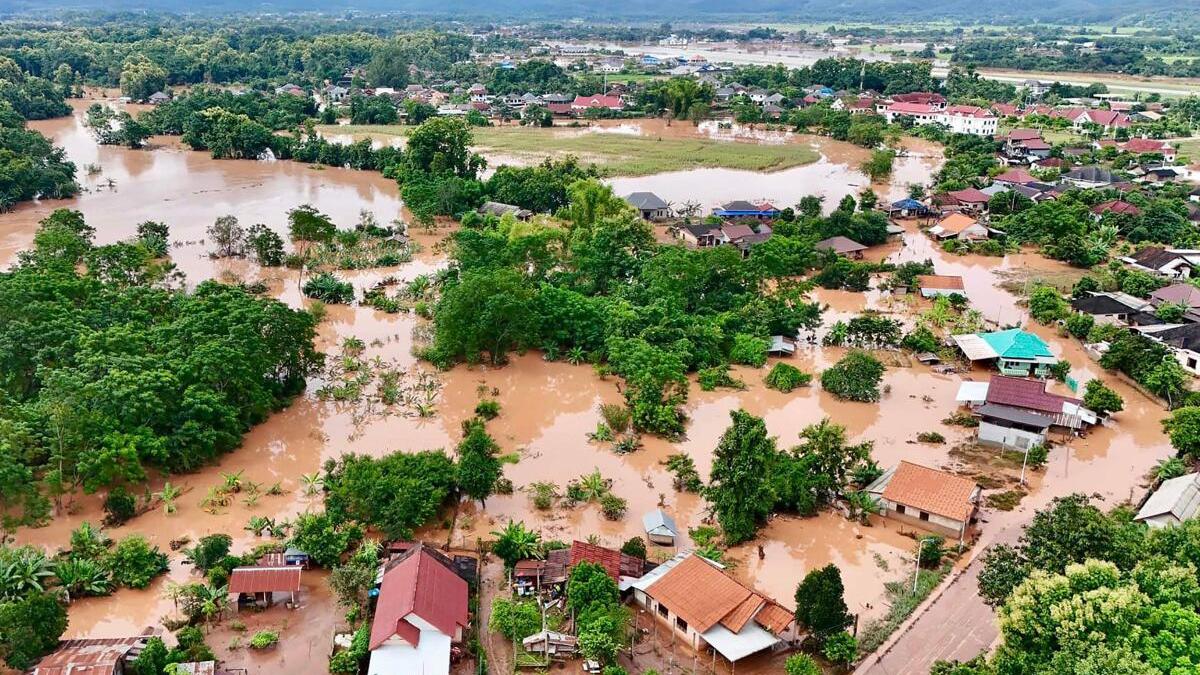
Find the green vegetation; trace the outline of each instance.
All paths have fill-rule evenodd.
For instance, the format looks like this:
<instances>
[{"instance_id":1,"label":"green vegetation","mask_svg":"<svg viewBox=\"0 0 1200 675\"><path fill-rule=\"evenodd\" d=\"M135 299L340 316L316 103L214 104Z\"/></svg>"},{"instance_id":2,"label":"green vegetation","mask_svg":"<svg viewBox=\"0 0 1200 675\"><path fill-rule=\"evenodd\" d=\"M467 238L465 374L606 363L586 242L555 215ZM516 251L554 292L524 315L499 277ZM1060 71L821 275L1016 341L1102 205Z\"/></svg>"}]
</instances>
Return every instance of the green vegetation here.
<instances>
[{"instance_id":1,"label":"green vegetation","mask_svg":"<svg viewBox=\"0 0 1200 675\"><path fill-rule=\"evenodd\" d=\"M889 607L888 611L883 617L866 623L858 635L858 655L865 656L879 648L890 636L916 609L941 582L950 571L951 567L947 564L933 569L918 569L915 591L910 578L885 583Z\"/></svg>"},{"instance_id":2,"label":"green vegetation","mask_svg":"<svg viewBox=\"0 0 1200 675\"><path fill-rule=\"evenodd\" d=\"M618 651L628 643L631 612L622 605L617 584L600 565L585 561L576 565L571 571L567 584L567 607L574 613L580 650L584 657L608 664L615 660Z\"/></svg>"},{"instance_id":3,"label":"green vegetation","mask_svg":"<svg viewBox=\"0 0 1200 675\"><path fill-rule=\"evenodd\" d=\"M77 211L57 210L41 223L31 251L25 251L13 269L0 275L0 340L14 346L4 353L0 386L9 398L0 409L0 477L0 504L8 526L42 520L47 508L45 495L61 500L80 488L89 493L143 482L148 466L170 471L191 471L239 445L243 433L298 394L322 360L313 347L315 321L307 314L238 288L207 281L189 293L161 283L165 271L138 242L96 246L91 243L93 232ZM31 434L31 429L56 429L53 435ZM119 519L130 516L127 503Z\"/></svg>"},{"instance_id":4,"label":"green vegetation","mask_svg":"<svg viewBox=\"0 0 1200 675\"><path fill-rule=\"evenodd\" d=\"M789 393L796 388L806 386L811 382L812 375L801 371L794 366L781 362L775 364L764 380L766 386L784 393Z\"/></svg>"},{"instance_id":5,"label":"green vegetation","mask_svg":"<svg viewBox=\"0 0 1200 675\"><path fill-rule=\"evenodd\" d=\"M794 598L796 606L795 616L798 623L806 628L815 636L822 639L842 631L853 621L844 599L844 588L839 569L833 563L824 567L809 571L797 587Z\"/></svg>"},{"instance_id":6,"label":"green vegetation","mask_svg":"<svg viewBox=\"0 0 1200 675\"><path fill-rule=\"evenodd\" d=\"M879 385L885 368L880 361L866 352L854 350L849 353L835 364L821 374L822 387L840 399L853 401L868 402L878 401L880 397Z\"/></svg>"}]
</instances>

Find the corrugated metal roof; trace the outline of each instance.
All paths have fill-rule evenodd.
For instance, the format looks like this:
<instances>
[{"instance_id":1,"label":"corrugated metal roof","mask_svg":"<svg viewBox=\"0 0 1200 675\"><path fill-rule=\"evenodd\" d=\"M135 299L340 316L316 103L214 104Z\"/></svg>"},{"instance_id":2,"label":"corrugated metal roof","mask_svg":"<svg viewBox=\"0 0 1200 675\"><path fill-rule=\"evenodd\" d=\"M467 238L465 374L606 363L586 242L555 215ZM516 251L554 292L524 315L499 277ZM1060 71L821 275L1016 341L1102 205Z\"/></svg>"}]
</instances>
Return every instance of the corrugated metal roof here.
<instances>
[{"instance_id":1,"label":"corrugated metal roof","mask_svg":"<svg viewBox=\"0 0 1200 675\"><path fill-rule=\"evenodd\" d=\"M997 375L992 377L989 383L986 402L1048 413L1054 415L1061 415L1064 411L1064 403L1082 404L1080 400L1049 393L1045 390L1047 382Z\"/></svg>"},{"instance_id":2,"label":"corrugated metal roof","mask_svg":"<svg viewBox=\"0 0 1200 675\"><path fill-rule=\"evenodd\" d=\"M451 567L422 546L417 546L385 571L377 603L376 614L372 625L369 649L374 650L391 637L405 631L406 618L414 613L446 635L454 636L457 626L467 627L469 620L467 583Z\"/></svg>"},{"instance_id":3,"label":"corrugated metal roof","mask_svg":"<svg viewBox=\"0 0 1200 675\"><path fill-rule=\"evenodd\" d=\"M971 499L978 485L972 480L902 460L882 493L883 498L889 501L962 522L968 520L975 506Z\"/></svg>"},{"instance_id":4,"label":"corrugated metal roof","mask_svg":"<svg viewBox=\"0 0 1200 675\"><path fill-rule=\"evenodd\" d=\"M656 509L643 515L643 525L646 532L650 534L668 536L678 536L678 529L673 518L661 509Z\"/></svg>"},{"instance_id":5,"label":"corrugated metal roof","mask_svg":"<svg viewBox=\"0 0 1200 675\"><path fill-rule=\"evenodd\" d=\"M1200 510L1200 473L1193 473L1164 481L1139 510L1135 520L1140 520L1170 513L1182 521L1194 517Z\"/></svg>"},{"instance_id":6,"label":"corrugated metal roof","mask_svg":"<svg viewBox=\"0 0 1200 675\"><path fill-rule=\"evenodd\" d=\"M990 344L977 334L961 334L959 335L953 335L952 339L964 354L968 360L974 361L991 359L999 357Z\"/></svg>"},{"instance_id":7,"label":"corrugated metal roof","mask_svg":"<svg viewBox=\"0 0 1200 675\"><path fill-rule=\"evenodd\" d=\"M300 590L301 570L300 566L260 567L235 567L230 574L228 589L231 594L278 592L294 592Z\"/></svg>"},{"instance_id":8,"label":"corrugated metal roof","mask_svg":"<svg viewBox=\"0 0 1200 675\"><path fill-rule=\"evenodd\" d=\"M38 665L29 671L30 675L73 675L77 674L96 675L113 675L118 672L125 655L148 638L148 635L119 638L86 638L62 640L55 651L42 658Z\"/></svg>"},{"instance_id":9,"label":"corrugated metal roof","mask_svg":"<svg viewBox=\"0 0 1200 675\"><path fill-rule=\"evenodd\" d=\"M978 408L978 413L983 416L1035 427L1048 428L1053 423L1053 418L1047 415L1040 414L1023 409L999 404L988 403Z\"/></svg>"}]
</instances>

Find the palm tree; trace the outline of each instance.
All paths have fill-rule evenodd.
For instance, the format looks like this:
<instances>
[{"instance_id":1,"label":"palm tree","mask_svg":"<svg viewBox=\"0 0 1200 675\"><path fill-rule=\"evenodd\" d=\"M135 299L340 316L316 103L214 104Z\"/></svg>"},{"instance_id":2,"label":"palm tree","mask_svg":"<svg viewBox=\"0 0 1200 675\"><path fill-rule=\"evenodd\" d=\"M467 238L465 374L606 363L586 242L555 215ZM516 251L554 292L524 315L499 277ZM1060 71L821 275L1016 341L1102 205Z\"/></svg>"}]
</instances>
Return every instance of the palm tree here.
<instances>
[{"instance_id":1,"label":"palm tree","mask_svg":"<svg viewBox=\"0 0 1200 675\"><path fill-rule=\"evenodd\" d=\"M69 558L56 563L55 572L61 586L68 592L68 603L74 597L97 596L106 595L112 591L111 575L100 564L93 560L82 558Z\"/></svg>"},{"instance_id":2,"label":"palm tree","mask_svg":"<svg viewBox=\"0 0 1200 675\"><path fill-rule=\"evenodd\" d=\"M164 513L169 514L174 513L177 509L175 501L182 493L181 489L173 485L168 481L164 483L162 488L155 496L162 500L164 509Z\"/></svg>"},{"instance_id":3,"label":"palm tree","mask_svg":"<svg viewBox=\"0 0 1200 675\"><path fill-rule=\"evenodd\" d=\"M879 512L879 505L869 493L864 491L857 491L846 494L845 496L849 510L849 519L855 519L864 524L868 524L868 516Z\"/></svg>"},{"instance_id":4,"label":"palm tree","mask_svg":"<svg viewBox=\"0 0 1200 675\"><path fill-rule=\"evenodd\" d=\"M504 561L507 567L512 567L517 561L522 560L542 557L541 536L537 533L527 530L523 522L519 521L510 521L503 530L490 532L497 538L491 550Z\"/></svg>"},{"instance_id":5,"label":"palm tree","mask_svg":"<svg viewBox=\"0 0 1200 675\"><path fill-rule=\"evenodd\" d=\"M609 491L608 482L600 473L597 468L592 473L584 475L580 479L580 485L587 501L597 500L604 496Z\"/></svg>"},{"instance_id":6,"label":"palm tree","mask_svg":"<svg viewBox=\"0 0 1200 675\"><path fill-rule=\"evenodd\" d=\"M310 474L302 474L301 479L303 494L307 497L313 497L323 488L323 480L319 473L314 472Z\"/></svg>"},{"instance_id":7,"label":"palm tree","mask_svg":"<svg viewBox=\"0 0 1200 675\"><path fill-rule=\"evenodd\" d=\"M200 605L200 612L204 616L206 623L211 623L214 617L218 619L227 607L228 599L228 586L202 586L196 591Z\"/></svg>"}]
</instances>

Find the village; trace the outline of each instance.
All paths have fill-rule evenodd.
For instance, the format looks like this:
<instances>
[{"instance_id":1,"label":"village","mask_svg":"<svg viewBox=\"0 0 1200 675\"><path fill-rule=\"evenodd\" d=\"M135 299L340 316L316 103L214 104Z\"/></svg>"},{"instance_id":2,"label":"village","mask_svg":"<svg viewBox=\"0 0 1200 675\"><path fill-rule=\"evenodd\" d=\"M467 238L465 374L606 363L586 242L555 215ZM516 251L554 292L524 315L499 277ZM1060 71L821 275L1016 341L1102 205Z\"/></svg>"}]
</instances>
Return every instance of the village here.
<instances>
[{"instance_id":1,"label":"village","mask_svg":"<svg viewBox=\"0 0 1200 675\"><path fill-rule=\"evenodd\" d=\"M0 657L13 672L227 675L292 671L374 675L581 672L595 675L893 673L994 674L1016 644L1011 604L1036 593L1043 577L1102 563L1133 579L1153 571L1087 543L1053 564L1030 553L1048 520L1090 514L1145 550L1169 575L1200 514L1200 195L1189 99L1022 78L1005 98L978 75L917 73L928 86L899 86L912 62L888 58L870 87L867 59L777 78L674 32L637 46L552 39L482 49L521 31L476 35L458 70L410 67L384 84L377 58L325 66L342 75L241 82L68 87L67 113L27 123L80 168L78 193L51 199L46 191L0 215L0 292L14 372L5 397L65 396L0 415L0 444L13 452L0 557L0 601L26 613L0 613ZM81 308L61 318L90 328L58 347L57 305L72 297ZM37 375L75 362L74 350L92 350L67 377ZM167 352L187 366L173 373L152 361ZM151 442L170 423L184 441ZM823 33L803 45L847 46ZM62 450L92 434L102 446ZM78 277L71 290L39 290Z\"/></svg>"}]
</instances>

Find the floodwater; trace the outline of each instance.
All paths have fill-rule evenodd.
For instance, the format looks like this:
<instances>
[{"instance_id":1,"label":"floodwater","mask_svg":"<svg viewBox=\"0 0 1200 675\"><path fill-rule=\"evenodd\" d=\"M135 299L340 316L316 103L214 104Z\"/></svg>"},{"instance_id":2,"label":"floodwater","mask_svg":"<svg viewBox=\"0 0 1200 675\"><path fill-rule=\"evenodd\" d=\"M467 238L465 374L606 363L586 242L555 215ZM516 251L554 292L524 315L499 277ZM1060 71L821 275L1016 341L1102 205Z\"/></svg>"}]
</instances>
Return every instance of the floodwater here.
<instances>
[{"instance_id":1,"label":"floodwater","mask_svg":"<svg viewBox=\"0 0 1200 675\"><path fill-rule=\"evenodd\" d=\"M761 416L781 447L796 445L802 428L827 417L846 427L850 441L870 440L882 467L904 459L971 472L950 450L969 433L938 423L954 410L954 394L963 378L986 378L985 371L941 376L918 364L891 366L884 377L885 393L879 405L838 401L814 385L785 395L762 386L767 369L733 368L747 386L744 391L689 392L687 437L675 443L647 437L641 450L621 456L587 438L600 420L599 404L620 402L619 379L600 380L589 367L545 361L537 352L514 357L506 367L461 367L437 375L442 385L433 417L364 415L357 404L317 401L315 379L306 395L247 434L241 448L201 471L171 479L186 490L174 514L152 511L111 532L115 537L141 532L166 551L170 540L223 532L233 535L235 552L248 551L258 540L243 528L254 514L284 520L321 505L301 493L301 475L319 471L323 461L350 452L381 456L394 451L451 450L482 392L498 397L503 411L488 427L505 453L520 458L503 469L517 491L489 499L486 506L463 503L454 522L432 524L423 538L471 547L510 519L519 519L548 538L567 540L594 535L610 546L642 533L640 515L662 503L684 530L707 522L706 503L696 495L675 493L662 463L670 453L687 452L705 477L730 411L741 408ZM97 147L75 118L36 123L79 164L99 163L100 177L80 176L89 191L75 200L25 206L0 218L0 265L6 265L31 241L37 220L57 206L81 209L103 244L133 235L136 223L152 218L169 223L175 243L171 254L192 285L208 278L264 279L275 296L296 307L303 303L293 270L260 270L245 261L214 261L206 256L205 230L218 215L235 214L247 225L261 221L283 233L288 209L308 202L348 227L367 208L384 222L404 215L394 184L376 174L282 162L216 161L161 138L150 152ZM886 612L884 582L902 578L911 568L913 541L893 525L874 518L870 527L853 523L832 512L812 518L774 517L756 542L730 550L734 574L790 606L795 585L810 570L832 562L842 568L850 606L866 620ZM1030 478L1031 493L1015 512L985 512L984 542L998 526L1020 522L1055 495L1078 491L1100 494L1111 504L1137 495L1139 477L1170 449L1157 424L1165 413L1153 402L1101 372L1075 344L1039 327L1056 352L1073 362L1077 378L1104 377L1125 397L1127 408L1107 426L1052 452L1048 468ZM276 608L245 620L248 635L261 626L282 627L280 647L261 655L240 647L229 619L209 639L222 658L253 673L281 673L322 660L343 613L329 596L321 573L306 573L299 609ZM1031 254L994 258L947 256L909 224L905 240L871 252L892 260L933 258L940 274L963 274L971 299L988 318L1012 324L1026 320L1014 297L996 286L1006 272L1064 273L1065 267ZM831 153L799 184L769 183L773 175L673 178L662 187L640 183L619 189L653 189L669 200L719 201L718 189L740 198L766 196L786 202L822 190L836 204L840 182L858 172L852 145L835 154ZM169 583L197 579L173 552L171 573L143 591L122 590L110 597L83 600L71 605L67 636L122 636L175 613L165 593ZM413 370L422 368L410 354L417 318L406 314L388 315L368 308L332 306L320 328L319 346L330 351L350 335L365 340L367 358L381 357ZM612 480L612 491L629 502L624 520L607 521L594 504L534 511L526 487L537 481L565 482L595 470ZM287 493L248 505L239 501L213 515L200 509L200 498L228 472L238 471L267 487L278 482ZM814 296L829 307L830 321L872 306L909 321L924 301L892 298L876 290L865 294L819 291ZM16 541L58 548L82 521L100 521L100 498L81 496L46 528L19 530ZM438 268L440 231L419 237L426 246L417 260L398 268L344 274L362 288L389 274L406 278ZM807 372L818 372L840 358L843 350L805 347L790 361ZM887 193L903 192L905 182L927 180L938 159L919 155ZM932 429L945 434L946 444L917 444L916 434ZM659 548L650 555L663 558L672 552Z\"/></svg>"}]
</instances>

